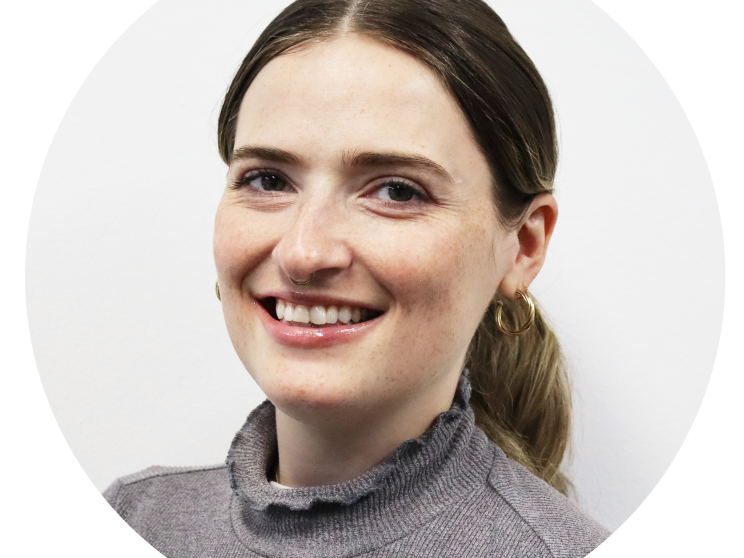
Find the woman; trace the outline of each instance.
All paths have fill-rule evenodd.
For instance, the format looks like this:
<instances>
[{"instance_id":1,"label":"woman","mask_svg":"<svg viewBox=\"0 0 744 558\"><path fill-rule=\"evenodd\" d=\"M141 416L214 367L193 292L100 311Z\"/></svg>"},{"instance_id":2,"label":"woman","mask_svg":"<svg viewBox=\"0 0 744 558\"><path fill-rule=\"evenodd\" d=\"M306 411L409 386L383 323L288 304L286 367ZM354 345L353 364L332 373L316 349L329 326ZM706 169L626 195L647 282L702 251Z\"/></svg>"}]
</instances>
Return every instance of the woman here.
<instances>
[{"instance_id":1,"label":"woman","mask_svg":"<svg viewBox=\"0 0 744 558\"><path fill-rule=\"evenodd\" d=\"M226 466L179 469L156 467L116 481L105 496L132 527L167 556L586 556L608 533L564 497L570 485L559 469L569 436L570 396L557 342L527 292L542 265L558 213L551 187L557 161L552 104L538 72L495 13L480 0L297 0L272 22L248 54L228 90L219 120L219 148L228 168L227 186L215 220L214 251L218 275L217 289L232 342L245 367L268 397L250 416L231 444Z\"/></svg>"}]
</instances>

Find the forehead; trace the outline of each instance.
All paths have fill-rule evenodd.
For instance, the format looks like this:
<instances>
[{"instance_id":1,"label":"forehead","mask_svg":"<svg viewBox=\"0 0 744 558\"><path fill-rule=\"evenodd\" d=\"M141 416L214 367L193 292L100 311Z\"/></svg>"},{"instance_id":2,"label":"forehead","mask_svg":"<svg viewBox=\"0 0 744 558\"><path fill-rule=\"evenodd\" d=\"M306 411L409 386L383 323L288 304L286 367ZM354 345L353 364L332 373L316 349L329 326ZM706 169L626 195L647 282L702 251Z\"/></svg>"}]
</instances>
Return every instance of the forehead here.
<instances>
[{"instance_id":1,"label":"forehead","mask_svg":"<svg viewBox=\"0 0 744 558\"><path fill-rule=\"evenodd\" d=\"M409 54L366 36L351 34L330 41L312 44L296 52L275 58L259 73L245 95L239 113L235 146L254 144L269 145L305 154L311 149L316 157L351 150L415 151L435 158L444 164L456 164L459 155L473 156L478 150L470 135L468 125L458 105L433 72Z\"/></svg>"}]
</instances>

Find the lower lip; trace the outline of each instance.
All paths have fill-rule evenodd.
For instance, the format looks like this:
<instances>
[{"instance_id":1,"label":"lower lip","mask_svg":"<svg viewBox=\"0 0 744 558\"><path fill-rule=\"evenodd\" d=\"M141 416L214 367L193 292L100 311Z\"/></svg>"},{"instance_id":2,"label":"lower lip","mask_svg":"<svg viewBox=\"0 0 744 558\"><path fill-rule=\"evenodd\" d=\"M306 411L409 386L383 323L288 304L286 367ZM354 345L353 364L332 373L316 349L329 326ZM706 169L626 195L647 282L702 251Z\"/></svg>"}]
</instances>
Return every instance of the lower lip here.
<instances>
[{"instance_id":1,"label":"lower lip","mask_svg":"<svg viewBox=\"0 0 744 558\"><path fill-rule=\"evenodd\" d=\"M267 332L279 343L286 345L311 348L328 346L355 341L375 327L380 320L382 315L367 321L355 324L320 327L311 327L291 326L284 322L274 319L261 304L256 301L255 305L260 318Z\"/></svg>"}]
</instances>

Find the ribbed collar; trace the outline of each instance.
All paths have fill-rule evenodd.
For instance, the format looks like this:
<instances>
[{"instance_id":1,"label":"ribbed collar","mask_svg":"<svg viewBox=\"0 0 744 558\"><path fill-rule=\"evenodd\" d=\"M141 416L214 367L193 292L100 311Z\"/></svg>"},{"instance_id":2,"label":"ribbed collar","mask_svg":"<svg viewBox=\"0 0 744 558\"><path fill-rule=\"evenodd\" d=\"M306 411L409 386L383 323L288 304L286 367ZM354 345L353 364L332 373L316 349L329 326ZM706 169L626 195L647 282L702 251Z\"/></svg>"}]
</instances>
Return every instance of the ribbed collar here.
<instances>
[{"instance_id":1,"label":"ribbed collar","mask_svg":"<svg viewBox=\"0 0 744 558\"><path fill-rule=\"evenodd\" d=\"M335 557L350 556L374 549L406 535L430 521L438 514L469 494L485 482L493 460L492 448L484 433L474 425L474 416L468 402L471 388L466 370L461 377L451 408L438 416L431 428L419 438L403 442L387 460L355 479L336 485L279 490L271 486L267 479L267 471L273 461L276 449L275 407L267 400L254 410L233 440L227 459L233 491L232 520L236 534L247 547L260 554L286 558L313 555Z\"/></svg>"}]
</instances>

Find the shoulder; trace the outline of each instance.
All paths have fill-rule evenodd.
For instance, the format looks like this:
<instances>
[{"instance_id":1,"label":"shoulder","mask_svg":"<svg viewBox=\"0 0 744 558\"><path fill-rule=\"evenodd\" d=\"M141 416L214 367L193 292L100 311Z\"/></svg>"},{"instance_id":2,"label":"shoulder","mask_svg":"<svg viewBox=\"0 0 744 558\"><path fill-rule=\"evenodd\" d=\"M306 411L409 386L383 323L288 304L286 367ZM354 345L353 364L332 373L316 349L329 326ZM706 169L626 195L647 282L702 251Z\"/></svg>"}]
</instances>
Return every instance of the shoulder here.
<instances>
[{"instance_id":1,"label":"shoulder","mask_svg":"<svg viewBox=\"0 0 744 558\"><path fill-rule=\"evenodd\" d=\"M610 532L590 517L568 498L534 475L520 464L506 457L501 449L494 445L494 463L488 477L490 487L498 498L504 502L512 512L513 519L523 529L529 531L544 544L549 554L555 558L572 558L586 556L609 536Z\"/></svg>"},{"instance_id":2,"label":"shoulder","mask_svg":"<svg viewBox=\"0 0 744 558\"><path fill-rule=\"evenodd\" d=\"M201 467L151 467L140 472L118 479L104 492L104 496L126 523L155 548L166 556L211 556L219 554L215 549L230 539L230 507L232 491L226 465Z\"/></svg>"},{"instance_id":3,"label":"shoulder","mask_svg":"<svg viewBox=\"0 0 744 558\"><path fill-rule=\"evenodd\" d=\"M111 506L128 522L134 523L149 516L193 508L195 502L208 506L210 502L224 502L224 497L231 493L226 464L219 465L196 467L169 467L155 466L115 480L103 494Z\"/></svg>"}]
</instances>

